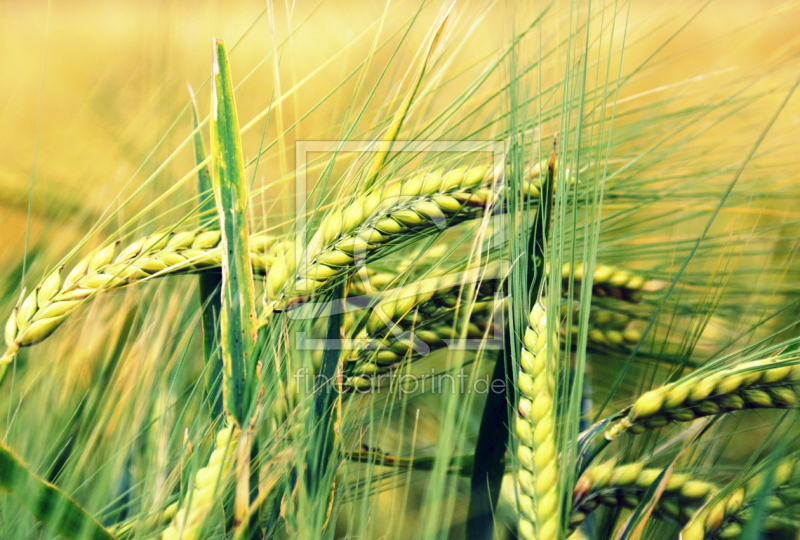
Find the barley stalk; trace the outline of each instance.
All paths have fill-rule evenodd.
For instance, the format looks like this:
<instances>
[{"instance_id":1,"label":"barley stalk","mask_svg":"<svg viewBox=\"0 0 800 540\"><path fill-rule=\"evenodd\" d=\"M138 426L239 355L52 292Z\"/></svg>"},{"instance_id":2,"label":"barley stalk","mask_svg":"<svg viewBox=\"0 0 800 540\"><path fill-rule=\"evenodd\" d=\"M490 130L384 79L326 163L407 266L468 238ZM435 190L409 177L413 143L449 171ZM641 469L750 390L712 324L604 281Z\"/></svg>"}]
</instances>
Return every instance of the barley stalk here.
<instances>
[{"instance_id":1,"label":"barley stalk","mask_svg":"<svg viewBox=\"0 0 800 540\"><path fill-rule=\"evenodd\" d=\"M520 357L520 370L517 383L520 393L516 430L518 441L518 456L520 467L517 473L521 492L519 498L521 514L519 524L520 537L524 540L555 540L559 537L561 500L559 492L558 452L555 431L555 387L557 344L557 337L549 335L544 307L538 302L531 311Z\"/></svg>"},{"instance_id":2,"label":"barley stalk","mask_svg":"<svg viewBox=\"0 0 800 540\"><path fill-rule=\"evenodd\" d=\"M189 231L157 233L135 241L117 253L118 243L101 248L79 261L62 281L63 266L53 271L28 295L19 303L7 321L5 329L6 353L0 360L0 364L9 363L20 348L39 343L53 333L82 303L100 293L136 283L152 277L178 273L185 273L219 267L222 259L220 231L197 229ZM271 264L272 256L268 250L276 244L276 238L258 233L250 238L252 264L262 271Z\"/></svg>"},{"instance_id":3,"label":"barley stalk","mask_svg":"<svg viewBox=\"0 0 800 540\"><path fill-rule=\"evenodd\" d=\"M605 433L606 439L612 440L624 432L636 434L665 426L671 422L689 422L698 418L746 409L765 408L791 408L800 404L796 386L800 380L800 364L789 365L776 359L748 362L748 363L711 373L692 374L677 382L649 391L638 398L624 417L613 423Z\"/></svg>"},{"instance_id":4,"label":"barley stalk","mask_svg":"<svg viewBox=\"0 0 800 540\"><path fill-rule=\"evenodd\" d=\"M766 510L769 515L764 525L768 530L779 523L769 519L774 514L793 506L800 504L800 462L796 455L780 462L773 471L764 470L753 476L744 484L733 489L721 497L712 500L698 511L681 533L681 540L727 539L739 537L742 532L742 528L752 517L753 507L757 502L757 497L761 496L766 482L770 482L766 494ZM769 472L773 473L770 478Z\"/></svg>"},{"instance_id":5,"label":"barley stalk","mask_svg":"<svg viewBox=\"0 0 800 540\"><path fill-rule=\"evenodd\" d=\"M161 540L196 540L201 538L202 526L205 519L212 510L221 488L224 489L233 471L240 430L233 426L228 426L219 431L216 436L214 448L205 467L198 470L195 477L194 486L175 514L173 520L161 534Z\"/></svg>"},{"instance_id":6,"label":"barley stalk","mask_svg":"<svg viewBox=\"0 0 800 540\"><path fill-rule=\"evenodd\" d=\"M645 468L644 463L634 463L619 465L615 461L611 460L589 468L577 482L573 494L573 501L569 524L571 529L575 529L587 519L588 515L601 505L612 507L636 508L641 503L643 495L658 479L663 470L655 468ZM695 479L690 475L675 473L670 477L654 511L657 517L670 519L685 524L700 506L717 490L715 484Z\"/></svg>"}]
</instances>

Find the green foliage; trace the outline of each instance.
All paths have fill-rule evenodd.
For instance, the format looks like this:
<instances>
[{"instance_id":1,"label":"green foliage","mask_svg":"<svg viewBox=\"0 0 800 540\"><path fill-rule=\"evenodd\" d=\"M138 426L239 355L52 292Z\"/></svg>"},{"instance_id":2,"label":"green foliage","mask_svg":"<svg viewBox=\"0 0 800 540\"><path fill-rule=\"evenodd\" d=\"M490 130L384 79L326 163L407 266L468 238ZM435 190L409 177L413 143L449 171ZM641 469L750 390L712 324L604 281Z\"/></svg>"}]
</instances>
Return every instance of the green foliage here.
<instances>
[{"instance_id":1,"label":"green foliage","mask_svg":"<svg viewBox=\"0 0 800 540\"><path fill-rule=\"evenodd\" d=\"M54 531L67 539L114 540L115 537L74 501L55 486L44 481L32 473L25 464L4 445L0 442L0 491L8 492L28 508L35 517Z\"/></svg>"},{"instance_id":2,"label":"green foliage","mask_svg":"<svg viewBox=\"0 0 800 540\"><path fill-rule=\"evenodd\" d=\"M255 375L255 361L251 360L256 332L255 296L250 255L247 217L248 193L243 156L227 51L223 41L215 39L211 93L211 151L212 179L222 235L222 263L223 267L220 346L222 351L225 405L227 411L240 426L247 426L254 392L252 381Z\"/></svg>"},{"instance_id":3,"label":"green foliage","mask_svg":"<svg viewBox=\"0 0 800 540\"><path fill-rule=\"evenodd\" d=\"M319 62L335 18L325 7L270 5L231 48L215 39L209 88L196 99L210 99L210 116L202 119L195 98L165 125L130 183L86 224L76 219L47 224L45 235L2 272L9 285L0 290L8 350L0 362L4 443L0 449L0 532L2 538L160 538L164 540L302 538L643 538L756 538L800 529L797 464L800 373L797 350L797 192L795 56L776 48L749 71L731 73L703 64L699 77L686 75L681 55L700 60L713 38L680 54L671 48L706 9L648 22L636 15L637 6L556 1L435 10L436 4L394 5ZM271 35L272 50L250 58L247 46ZM747 24L754 36L760 23L779 25L784 10ZM66 221L79 229L77 236L55 242Z\"/></svg>"}]
</instances>

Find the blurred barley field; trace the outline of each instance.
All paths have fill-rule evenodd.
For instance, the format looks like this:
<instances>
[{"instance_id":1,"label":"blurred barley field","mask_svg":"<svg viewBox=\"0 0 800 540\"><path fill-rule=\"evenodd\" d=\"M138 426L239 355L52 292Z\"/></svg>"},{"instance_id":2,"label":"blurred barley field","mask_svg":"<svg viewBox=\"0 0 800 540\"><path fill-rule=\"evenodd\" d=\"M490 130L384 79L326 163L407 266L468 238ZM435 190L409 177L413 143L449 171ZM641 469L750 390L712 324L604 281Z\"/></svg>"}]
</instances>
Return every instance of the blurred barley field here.
<instances>
[{"instance_id":1,"label":"blurred barley field","mask_svg":"<svg viewBox=\"0 0 800 540\"><path fill-rule=\"evenodd\" d=\"M175 0L8 0L0 4L0 33L7 48L0 61L0 315L10 314L25 287L29 291L70 253L85 255L108 239L130 240L178 222L195 226L196 187L188 84L195 91L202 119L210 109L211 37L224 38L228 46L251 197L250 230L288 234L297 203L295 179L298 141L378 140L408 90L443 13L450 9L441 48L399 137L450 140L507 140L515 114L506 93L510 72L527 69L516 92L532 97L520 121L548 153L554 134L579 147L569 128L585 114L587 154L607 157L609 180L603 203L593 207L604 223L585 231L591 257L651 276L663 292L674 277L676 293L646 305L657 308L645 364L631 363L627 354L585 364L594 399L592 416L621 409L643 390L678 378L683 371L659 362L656 352L685 362L755 351L769 339L796 339L800 279L796 259L800 243L800 94L783 103L800 72L800 3L774 0L583 2L370 2L362 0L282 2ZM196 280L184 275L104 294L83 307L44 343L21 350L0 394L1 437L39 475L59 486L109 526L174 503L213 445L213 426L201 394L204 371L200 308ZM352 425L342 420L342 437L364 447L437 457L436 471L365 472L354 464L342 468L344 490L329 538L460 538L469 533L469 482L440 465L446 457L468 454L480 430L483 400L423 396L416 401L358 405ZM790 441L781 452L795 451L798 419L781 411L761 411L732 420L691 456L694 469L726 482L764 453L765 441ZM18 505L0 502L0 532L3 538L52 538ZM546 13L508 63L499 63L472 92L470 84L547 5ZM627 456L674 457L686 436L623 446ZM515 498L505 492L496 511L496 538L517 538ZM279 535L312 538L299 517L284 503L273 511L290 524ZM343 155L333 168L335 178L353 179L357 155ZM324 189L318 204L329 204L349 186L345 181ZM290 452L271 433L260 449ZM309 188L323 175L324 154L309 175ZM475 361L475 373L491 373L492 363ZM671 530L638 538L676 538ZM555 238L573 239L563 222ZM409 161L396 165L403 173L415 165ZM773 126L762 130L781 107ZM529 128L538 113L543 122Z\"/></svg>"},{"instance_id":2,"label":"blurred barley field","mask_svg":"<svg viewBox=\"0 0 800 540\"><path fill-rule=\"evenodd\" d=\"M0 253L3 261L17 261L23 253L31 178L35 178L30 241L63 242L62 246L70 245L85 232L81 226L101 213L129 180L150 172L159 161L157 153L142 165L187 103L186 83L198 86L207 79L210 35L235 40L253 28L238 48L236 68L243 75L259 63L263 64L241 88L240 110L244 119L253 118L277 93L275 61L264 59L292 32L278 70L282 90L292 87L335 55L337 60L304 85L283 105L281 122L288 127L306 112L303 103L314 103L326 93L325 82L342 78L363 58L371 43L363 35L383 12L381 3L338 2L275 4L271 16L260 2L62 2L10 1L3 4L2 31L10 50L3 57L2 110L2 197L5 238ZM631 2L630 35L624 62L629 69L657 51L658 67L626 86L622 98L648 93L637 104L662 97L668 89L695 79L689 90L693 96L712 93L797 52L796 28L800 22L797 6L777 1L713 2L663 47L663 43L701 7L691 2ZM500 2L488 14L466 46L465 57L487 54L506 38L516 5ZM302 120L291 139L316 139L326 136L343 104L331 102L319 113ZM275 171L272 163L263 170L265 184L289 171ZM397 3L398 20L414 12L418 6ZM548 38L559 40L560 28L548 28ZM782 121L790 124L796 116L790 106ZM746 128L752 115L742 115L739 125ZM173 140L182 140L185 127L181 125ZM186 171L187 161L175 165L175 171ZM421 17L432 17L436 10L428 9ZM48 226L58 224L56 238ZM378 91L389 95L391 85ZM261 133L252 133L256 145Z\"/></svg>"}]
</instances>

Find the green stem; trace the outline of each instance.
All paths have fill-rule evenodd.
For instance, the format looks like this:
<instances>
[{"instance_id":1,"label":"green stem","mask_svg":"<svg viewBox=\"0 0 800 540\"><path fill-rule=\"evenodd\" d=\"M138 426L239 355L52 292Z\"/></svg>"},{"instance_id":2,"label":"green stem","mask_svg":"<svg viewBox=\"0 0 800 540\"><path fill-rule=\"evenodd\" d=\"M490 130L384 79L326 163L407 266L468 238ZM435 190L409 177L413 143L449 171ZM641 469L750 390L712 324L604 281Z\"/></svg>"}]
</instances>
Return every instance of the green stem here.
<instances>
[{"instance_id":1,"label":"green stem","mask_svg":"<svg viewBox=\"0 0 800 540\"><path fill-rule=\"evenodd\" d=\"M218 330L219 316L221 309L221 290L222 276L219 268L206 272L201 272L198 276L199 286L198 290L202 314L203 343L204 357L206 364L205 377L207 398L213 419L222 413L222 394L221 390L222 370L222 359L218 351L219 341ZM197 175L201 217L200 227L217 228L214 214L215 208L212 179L208 166L203 166L198 171ZM191 88L189 88L191 99L191 108L194 133L194 150L196 166L207 160L202 135L199 129L199 121L197 105Z\"/></svg>"}]
</instances>

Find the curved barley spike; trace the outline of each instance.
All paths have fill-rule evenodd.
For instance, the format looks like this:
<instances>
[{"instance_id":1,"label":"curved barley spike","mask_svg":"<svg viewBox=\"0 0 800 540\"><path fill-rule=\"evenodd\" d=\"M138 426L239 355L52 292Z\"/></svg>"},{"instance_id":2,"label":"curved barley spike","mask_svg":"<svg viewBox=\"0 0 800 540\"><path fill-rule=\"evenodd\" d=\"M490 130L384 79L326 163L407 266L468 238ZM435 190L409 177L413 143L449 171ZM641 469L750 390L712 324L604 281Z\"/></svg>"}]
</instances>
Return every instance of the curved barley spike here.
<instances>
[{"instance_id":1,"label":"curved barley spike","mask_svg":"<svg viewBox=\"0 0 800 540\"><path fill-rule=\"evenodd\" d=\"M626 350L638 343L641 338L641 332L632 327L635 318L625 313L591 305L588 323L589 327L587 337L589 347L607 348L621 350ZM578 302L572 303L563 303L561 307L562 320L565 319L571 307L573 314L572 321L579 321L579 310L580 306ZM571 330L572 340L576 339L579 333L578 325L573 325ZM566 337L566 330L564 327L561 332L562 337Z\"/></svg>"},{"instance_id":2,"label":"curved barley spike","mask_svg":"<svg viewBox=\"0 0 800 540\"><path fill-rule=\"evenodd\" d=\"M795 455L780 462L773 471L762 470L741 485L727 492L724 496L713 499L695 513L680 535L681 540L723 540L739 537L752 515L753 508L763 491L765 482L769 482L766 494L766 507L768 515L764 525L767 530L780 523L771 519L775 514L800 503L800 459Z\"/></svg>"},{"instance_id":3,"label":"curved barley spike","mask_svg":"<svg viewBox=\"0 0 800 540\"><path fill-rule=\"evenodd\" d=\"M664 286L663 282L647 279L641 275L626 269L604 264L598 264L594 269L592 291L593 296L600 298L611 297L631 302L641 302L643 291L655 291ZM565 263L562 267L562 281L567 281L571 274L577 286L583 281L585 269L582 262L574 266L570 263Z\"/></svg>"},{"instance_id":4,"label":"curved barley spike","mask_svg":"<svg viewBox=\"0 0 800 540\"><path fill-rule=\"evenodd\" d=\"M492 301L507 273L507 264L495 261L483 266L432 277L382 293L379 300L373 308L363 330L358 337L360 344L345 357L347 364L345 371L348 377L344 384L358 388L369 387L371 377L389 372L406 358L427 354L431 349L445 348L447 339L454 339L461 334L454 327L459 309L459 297L461 288L473 284L476 288L475 302L471 307L470 320L466 329L468 337L479 339L484 335L496 306Z\"/></svg>"},{"instance_id":5,"label":"curved barley spike","mask_svg":"<svg viewBox=\"0 0 800 540\"><path fill-rule=\"evenodd\" d=\"M691 374L679 381L650 391L640 396L623 417L612 424L605 433L606 440L612 440L623 433L638 434L667 425L671 422L689 422L701 417L726 413L744 409L767 408L792 408L800 405L796 387L800 381L800 364L791 364L773 359L747 363L713 373Z\"/></svg>"},{"instance_id":6,"label":"curved barley spike","mask_svg":"<svg viewBox=\"0 0 800 540\"><path fill-rule=\"evenodd\" d=\"M19 349L41 342L52 334L69 316L82 303L100 293L135 283L155 276L192 272L221 266L220 231L196 230L158 233L136 240L124 248L115 256L119 246L119 242L100 248L78 262L62 281L63 265L49 274L38 287L18 304L5 326L6 353L0 360L0 365L11 362ZM264 234L251 236L252 263L262 271L271 264L273 256L270 251L277 242L275 238Z\"/></svg>"},{"instance_id":7,"label":"curved barley spike","mask_svg":"<svg viewBox=\"0 0 800 540\"><path fill-rule=\"evenodd\" d=\"M656 291L663 287L663 282L626 269L605 264L598 264L595 270L593 280L593 297L597 299L602 298L613 298L633 303L639 302L642 298L642 293ZM405 258L397 263L392 271L372 272L369 276L369 284L376 290L381 290L388 284L393 282L401 273L421 267L428 268L433 264L437 263L442 254L441 250L442 246L435 246L432 251ZM366 286L355 278L350 285L352 294L367 294ZM566 285L572 269L571 263L565 263L562 268L563 293L567 291ZM579 284L584 280L583 262L575 266L574 281Z\"/></svg>"},{"instance_id":8,"label":"curved barley spike","mask_svg":"<svg viewBox=\"0 0 800 540\"><path fill-rule=\"evenodd\" d=\"M477 217L498 199L498 194L490 189L501 173L485 165L417 175L404 182L394 182L340 211L327 216L311 244L319 247L313 260L301 266L295 284L297 294L309 294L353 266L355 259L389 242L395 234L400 237L426 229L433 230L456 218L460 220ZM80 304L99 293L128 285L156 276L218 268L221 262L220 231L196 229L191 231L161 232L136 240L118 252L119 242L103 247L77 262L62 282L61 267L46 277L37 289L20 303L5 326L6 353L0 358L0 366L10 363L20 348L41 342L54 332ZM294 276L302 253L294 242L256 233L249 238L253 271L267 276L267 292L270 297L280 296L290 278ZM523 188L529 196L537 197L540 180L538 167L532 167Z\"/></svg>"},{"instance_id":9,"label":"curved barley spike","mask_svg":"<svg viewBox=\"0 0 800 540\"><path fill-rule=\"evenodd\" d=\"M555 432L555 379L557 366L558 340L556 335L548 336L545 308L538 302L531 311L520 357L520 369L517 382L520 394L516 430L520 468L517 474L521 492L519 496L520 515L519 528L520 537L524 540L556 540L559 536L561 499L559 493L558 453Z\"/></svg>"},{"instance_id":10,"label":"curved barley spike","mask_svg":"<svg viewBox=\"0 0 800 540\"><path fill-rule=\"evenodd\" d=\"M194 486L175 513L171 522L161 534L161 540L198 540L201 536L203 523L205 519L215 506L219 493L227 484L228 477L233 473L236 452L240 431L238 427L228 426L219 431L216 436L214 448L205 467L198 470L195 476Z\"/></svg>"},{"instance_id":11,"label":"curved barley spike","mask_svg":"<svg viewBox=\"0 0 800 540\"><path fill-rule=\"evenodd\" d=\"M343 382L344 390L362 390L373 387L406 362L411 362L429 355L435 351L448 347L451 341L463 337L467 339L480 340L484 338L494 322L493 317L497 309L502 309L492 301L474 303L466 329L457 316L457 310L450 308L446 308L431 316L431 320L419 321L419 325L409 325L408 329L403 330L400 323L399 335L375 337L362 333L359 346L350 352L344 359L348 364L345 369L346 378Z\"/></svg>"},{"instance_id":12,"label":"curved barley spike","mask_svg":"<svg viewBox=\"0 0 800 540\"><path fill-rule=\"evenodd\" d=\"M404 181L388 183L374 190L369 194L327 214L305 250L286 257L285 265L273 265L267 277L267 301L261 317L263 323L273 311L284 309L293 298L316 294L336 278L344 275L360 262L384 248L395 245L416 235L435 232L457 222L476 218L491 210L500 199L499 181L504 170L485 166L462 167L447 171L442 170L416 175ZM538 196L539 169L531 168L524 188L529 196Z\"/></svg>"},{"instance_id":13,"label":"curved barley spike","mask_svg":"<svg viewBox=\"0 0 800 540\"><path fill-rule=\"evenodd\" d=\"M651 485L657 481L662 470L655 468L645 468L643 463L634 463L619 465L612 460L590 467L578 480L573 491L573 501L569 524L570 530L574 530L587 519L588 515L601 505L609 507L636 508ZM689 521L694 513L717 489L716 484L694 479L690 474L675 474L671 476L654 510L654 516L682 523Z\"/></svg>"},{"instance_id":14,"label":"curved barley spike","mask_svg":"<svg viewBox=\"0 0 800 540\"><path fill-rule=\"evenodd\" d=\"M345 388L362 390L373 386L375 378L380 379L404 362L413 361L447 345L447 341L455 339L462 334L455 319L458 290L465 279L452 280L450 274L436 277L381 293L379 301L373 309L365 328L354 338L360 343L344 357L348 365ZM590 313L588 339L588 348L625 350L638 342L642 334L630 326L633 318L620 312L593 307ZM468 339L482 339L493 323L493 315L505 307L498 305L495 295L505 276L505 270L500 272L490 264L486 267L472 308L466 334ZM562 318L567 312L571 305L565 302L561 307ZM578 328L573 326L573 338L578 334ZM562 347L566 331L561 329ZM577 305L573 303L573 308L577 316Z\"/></svg>"}]
</instances>

